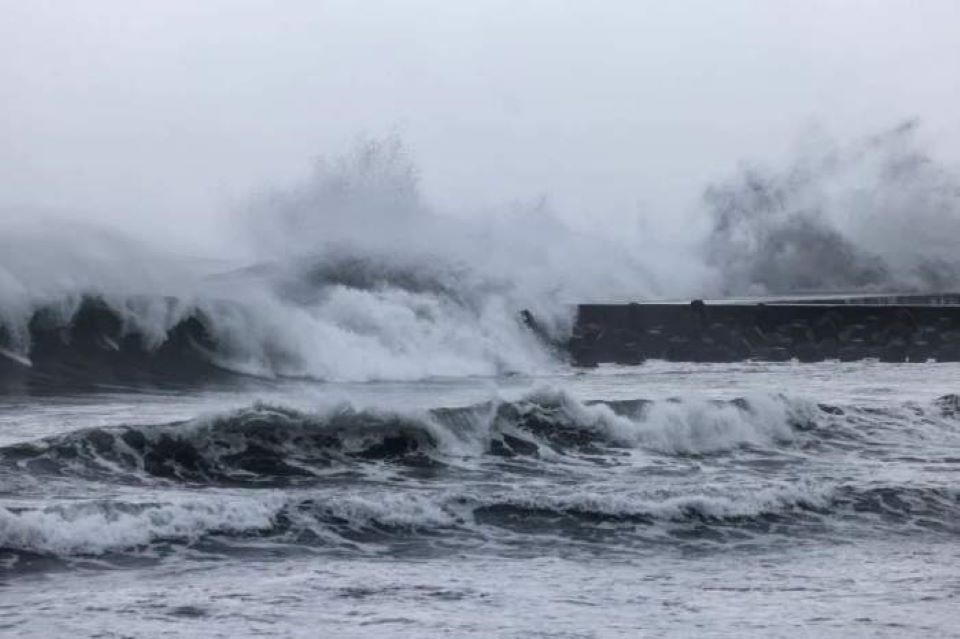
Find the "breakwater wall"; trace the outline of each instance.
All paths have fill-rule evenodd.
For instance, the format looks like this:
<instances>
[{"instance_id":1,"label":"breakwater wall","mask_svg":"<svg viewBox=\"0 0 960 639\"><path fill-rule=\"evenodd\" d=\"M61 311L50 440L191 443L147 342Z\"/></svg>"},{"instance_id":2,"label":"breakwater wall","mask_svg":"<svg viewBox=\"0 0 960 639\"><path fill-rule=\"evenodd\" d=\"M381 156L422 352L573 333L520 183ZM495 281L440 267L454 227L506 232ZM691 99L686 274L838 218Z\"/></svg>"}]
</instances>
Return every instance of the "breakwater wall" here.
<instances>
[{"instance_id":1,"label":"breakwater wall","mask_svg":"<svg viewBox=\"0 0 960 639\"><path fill-rule=\"evenodd\" d=\"M960 361L960 294L939 294L934 296L900 295L846 298L836 296L790 300L669 303L629 304L586 304L578 306L576 326L566 347L574 364L589 367L601 363L636 364L648 359L697 362L768 361L821 361L830 359L852 361L872 358L889 362Z\"/></svg>"}]
</instances>

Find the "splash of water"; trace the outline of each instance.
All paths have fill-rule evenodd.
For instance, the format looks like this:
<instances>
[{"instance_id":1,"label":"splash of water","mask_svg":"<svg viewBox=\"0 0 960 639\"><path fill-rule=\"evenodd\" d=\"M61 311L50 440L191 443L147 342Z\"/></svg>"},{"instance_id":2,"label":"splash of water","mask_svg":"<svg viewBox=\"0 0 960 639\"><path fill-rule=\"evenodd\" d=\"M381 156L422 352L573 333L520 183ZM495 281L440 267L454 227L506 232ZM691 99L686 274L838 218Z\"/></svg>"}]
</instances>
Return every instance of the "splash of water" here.
<instances>
[{"instance_id":1,"label":"splash of water","mask_svg":"<svg viewBox=\"0 0 960 639\"><path fill-rule=\"evenodd\" d=\"M703 248L707 260L719 273L719 287L724 294L894 290L942 291L960 284L960 261L952 244L960 231L960 178L946 170L923 151L917 135L917 121L910 121L890 130L848 146L815 140L791 165L779 171L748 168L726 183L710 186L704 197L713 226Z\"/></svg>"}]
</instances>

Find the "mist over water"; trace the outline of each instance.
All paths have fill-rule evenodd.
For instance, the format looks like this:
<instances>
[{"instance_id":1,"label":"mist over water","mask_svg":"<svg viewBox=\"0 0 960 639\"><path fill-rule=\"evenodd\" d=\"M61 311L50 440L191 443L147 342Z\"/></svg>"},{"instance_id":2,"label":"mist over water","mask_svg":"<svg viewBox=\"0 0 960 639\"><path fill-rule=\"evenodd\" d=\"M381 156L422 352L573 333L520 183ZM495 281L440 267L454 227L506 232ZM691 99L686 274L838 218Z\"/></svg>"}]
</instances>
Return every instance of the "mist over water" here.
<instances>
[{"instance_id":1,"label":"mist over water","mask_svg":"<svg viewBox=\"0 0 960 639\"><path fill-rule=\"evenodd\" d=\"M692 231L677 251L663 252L654 226L640 242L572 230L542 201L501 211L459 216L436 210L421 190L417 166L397 137L362 140L346 156L318 161L305 179L256 194L221 231L231 247L220 255L188 256L80 222L54 223L32 215L5 216L0 257L0 322L5 352L22 360L30 351L29 324L35 309L53 307L65 324L86 297L99 297L152 347L163 343L169 330L186 318L199 314L216 347L211 359L219 366L257 376L290 376L332 380L407 379L544 372L559 364L556 354L522 323L519 311L530 310L553 341L569 335L576 303L746 294L827 291L942 291L957 286L960 263L952 244L960 231L960 179L924 153L912 121L864 140L841 144L811 136L792 164L782 169L747 168L727 182L707 186L702 216L712 224L705 238Z\"/></svg>"},{"instance_id":2,"label":"mist over water","mask_svg":"<svg viewBox=\"0 0 960 639\"><path fill-rule=\"evenodd\" d=\"M926 154L917 136L919 122L912 120L866 139L837 143L818 137L809 140L793 163L777 170L750 166L728 182L712 185L705 192L705 202L713 227L703 246L706 262L717 269L719 291L724 294L815 292L832 291L950 291L960 284L960 258L956 250L956 238L960 237L960 178Z\"/></svg>"}]
</instances>

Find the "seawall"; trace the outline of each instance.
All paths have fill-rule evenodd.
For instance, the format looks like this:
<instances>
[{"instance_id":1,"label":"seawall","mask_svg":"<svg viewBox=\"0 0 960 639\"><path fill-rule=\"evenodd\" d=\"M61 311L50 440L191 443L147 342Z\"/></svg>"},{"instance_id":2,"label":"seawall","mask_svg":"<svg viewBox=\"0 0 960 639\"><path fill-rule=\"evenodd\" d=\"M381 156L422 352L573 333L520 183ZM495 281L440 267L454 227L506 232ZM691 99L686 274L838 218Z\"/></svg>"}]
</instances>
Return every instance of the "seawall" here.
<instances>
[{"instance_id":1,"label":"seawall","mask_svg":"<svg viewBox=\"0 0 960 639\"><path fill-rule=\"evenodd\" d=\"M697 362L784 361L794 359L805 362L833 359L844 361L871 359L892 362L960 361L960 294L929 295L826 296L791 299L700 301L685 303L586 304L578 306L577 321L567 348L574 365L591 366L601 363L636 364L648 359Z\"/></svg>"}]
</instances>

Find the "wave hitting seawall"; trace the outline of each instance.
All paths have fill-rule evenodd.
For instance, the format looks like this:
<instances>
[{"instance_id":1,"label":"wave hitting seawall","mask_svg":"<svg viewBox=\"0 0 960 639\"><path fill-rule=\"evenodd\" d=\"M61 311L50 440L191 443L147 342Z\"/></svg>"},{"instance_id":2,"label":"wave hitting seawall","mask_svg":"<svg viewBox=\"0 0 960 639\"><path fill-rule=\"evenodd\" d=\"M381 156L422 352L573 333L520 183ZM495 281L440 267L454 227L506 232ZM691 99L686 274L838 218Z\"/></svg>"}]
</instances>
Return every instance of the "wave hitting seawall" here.
<instances>
[{"instance_id":1,"label":"wave hitting seawall","mask_svg":"<svg viewBox=\"0 0 960 639\"><path fill-rule=\"evenodd\" d=\"M516 335L526 334L527 347L559 363L565 359L580 367L603 363L638 364L648 359L696 362L866 360L893 362L960 362L960 295L890 297L812 298L785 301L671 304L579 305L572 335L566 342L542 329L533 315L523 310L514 321ZM38 307L26 325L26 336L14 334L0 322L0 389L59 386L64 383L133 385L163 383L196 383L261 372L237 365L235 338L246 331L233 326L243 307L225 301L203 307L187 305L175 298L147 298L132 300L163 316L163 331L146 330L123 311L96 296L86 296L69 313L58 307ZM273 376L315 376L308 372L296 374L302 367L284 364L298 354L293 351L263 346L259 357L270 361Z\"/></svg>"}]
</instances>

